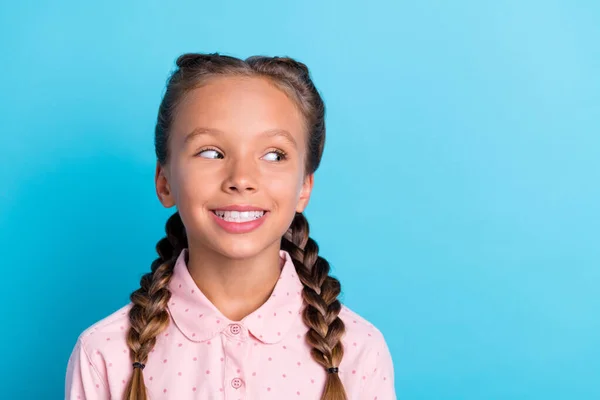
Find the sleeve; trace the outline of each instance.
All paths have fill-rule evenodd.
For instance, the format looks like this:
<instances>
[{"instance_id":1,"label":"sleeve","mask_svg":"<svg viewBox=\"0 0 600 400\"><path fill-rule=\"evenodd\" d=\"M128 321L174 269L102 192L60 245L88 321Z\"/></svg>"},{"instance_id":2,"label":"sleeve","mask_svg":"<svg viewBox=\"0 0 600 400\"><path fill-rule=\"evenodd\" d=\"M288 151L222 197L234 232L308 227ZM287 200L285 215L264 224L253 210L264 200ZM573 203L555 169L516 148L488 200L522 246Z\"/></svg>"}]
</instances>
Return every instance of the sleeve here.
<instances>
[{"instance_id":1,"label":"sleeve","mask_svg":"<svg viewBox=\"0 0 600 400\"><path fill-rule=\"evenodd\" d=\"M392 357L388 346L382 333L377 330L375 335L376 343L374 343L371 355L366 361L364 378L365 382L360 399L397 400L395 390L394 369Z\"/></svg>"},{"instance_id":2,"label":"sleeve","mask_svg":"<svg viewBox=\"0 0 600 400\"><path fill-rule=\"evenodd\" d=\"M110 400L110 395L106 379L100 374L98 369L89 356L85 348L81 337L79 337L69 359L66 371L65 386L65 400Z\"/></svg>"}]
</instances>

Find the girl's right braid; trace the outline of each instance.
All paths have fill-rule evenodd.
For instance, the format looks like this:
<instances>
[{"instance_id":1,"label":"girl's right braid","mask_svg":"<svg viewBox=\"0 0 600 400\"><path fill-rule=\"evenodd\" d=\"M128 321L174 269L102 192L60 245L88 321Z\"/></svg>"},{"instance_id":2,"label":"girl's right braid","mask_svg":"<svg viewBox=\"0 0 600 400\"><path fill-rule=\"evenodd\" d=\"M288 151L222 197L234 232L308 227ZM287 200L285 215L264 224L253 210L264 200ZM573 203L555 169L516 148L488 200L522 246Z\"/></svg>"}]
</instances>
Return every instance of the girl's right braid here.
<instances>
[{"instance_id":1,"label":"girl's right braid","mask_svg":"<svg viewBox=\"0 0 600 400\"><path fill-rule=\"evenodd\" d=\"M156 249L159 256L151 265L151 272L143 275L140 282L140 288L133 292L130 297L133 304L129 312L130 328L127 335L127 343L130 350L130 357L133 363L141 363L133 369L133 373L124 393L124 400L147 400L147 395L142 370L146 363L150 352L155 345L157 336L167 328L170 318L167 307L171 294L168 288L168 284L172 276L176 260L182 249L188 245L184 227L178 212L175 212L168 220L166 224L166 237L161 239L157 244Z\"/></svg>"},{"instance_id":2,"label":"girl's right braid","mask_svg":"<svg viewBox=\"0 0 600 400\"><path fill-rule=\"evenodd\" d=\"M329 276L330 267L328 262L318 255L318 245L309 235L309 228L308 221L302 213L297 213L287 233L282 239L282 248L288 251L292 259L298 275L304 286L302 294L306 305L303 311L303 320L309 329L306 334L306 341L312 347L311 354L314 360L325 368L328 372L321 400L346 400L347 396L337 370L344 353L341 339L345 332L345 326L339 315L341 308L341 304L337 298L341 290L340 283L336 278Z\"/></svg>"}]
</instances>

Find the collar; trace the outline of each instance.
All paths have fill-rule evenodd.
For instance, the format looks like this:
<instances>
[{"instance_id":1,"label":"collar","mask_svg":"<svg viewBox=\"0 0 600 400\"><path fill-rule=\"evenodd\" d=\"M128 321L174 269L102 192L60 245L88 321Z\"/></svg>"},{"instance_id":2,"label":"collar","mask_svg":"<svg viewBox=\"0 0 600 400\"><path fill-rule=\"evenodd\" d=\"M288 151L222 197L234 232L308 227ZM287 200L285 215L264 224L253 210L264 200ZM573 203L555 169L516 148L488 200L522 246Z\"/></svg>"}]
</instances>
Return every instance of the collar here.
<instances>
[{"instance_id":1,"label":"collar","mask_svg":"<svg viewBox=\"0 0 600 400\"><path fill-rule=\"evenodd\" d=\"M265 343L276 343L282 340L297 318L303 304L301 293L303 286L297 275L291 256L287 251L280 249L279 254L283 261L280 276L271 295L267 301L256 310L239 321L232 321L225 317L200 290L189 273L186 261L189 248L184 248L177 258L169 285L171 297L167 308L175 324L188 339L195 342L203 342L212 338L234 323L243 325L259 340Z\"/></svg>"}]
</instances>

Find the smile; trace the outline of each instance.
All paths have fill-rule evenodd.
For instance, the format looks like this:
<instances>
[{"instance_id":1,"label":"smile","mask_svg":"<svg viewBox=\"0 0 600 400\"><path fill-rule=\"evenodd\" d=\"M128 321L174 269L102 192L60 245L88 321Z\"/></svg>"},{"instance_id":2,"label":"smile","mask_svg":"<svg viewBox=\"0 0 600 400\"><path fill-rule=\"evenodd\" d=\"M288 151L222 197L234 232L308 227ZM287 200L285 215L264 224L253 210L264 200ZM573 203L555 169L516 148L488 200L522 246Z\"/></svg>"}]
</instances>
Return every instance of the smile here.
<instances>
[{"instance_id":1,"label":"smile","mask_svg":"<svg viewBox=\"0 0 600 400\"><path fill-rule=\"evenodd\" d=\"M213 210L212 212L220 218L228 222L241 223L253 221L262 217L266 213L263 211L227 211Z\"/></svg>"}]
</instances>

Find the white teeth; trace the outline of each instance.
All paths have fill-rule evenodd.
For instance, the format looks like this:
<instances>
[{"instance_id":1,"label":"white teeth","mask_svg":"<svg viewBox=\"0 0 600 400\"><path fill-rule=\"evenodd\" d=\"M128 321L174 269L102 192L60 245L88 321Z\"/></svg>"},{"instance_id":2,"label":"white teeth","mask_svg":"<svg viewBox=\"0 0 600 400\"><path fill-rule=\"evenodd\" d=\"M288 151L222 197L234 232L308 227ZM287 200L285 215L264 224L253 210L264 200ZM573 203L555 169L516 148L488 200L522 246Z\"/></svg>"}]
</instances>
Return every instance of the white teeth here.
<instances>
[{"instance_id":1,"label":"white teeth","mask_svg":"<svg viewBox=\"0 0 600 400\"><path fill-rule=\"evenodd\" d=\"M264 211L246 211L242 212L234 211L223 211L215 210L214 213L221 218L227 221L232 222L238 222L238 223L251 221L259 218L264 215Z\"/></svg>"}]
</instances>

